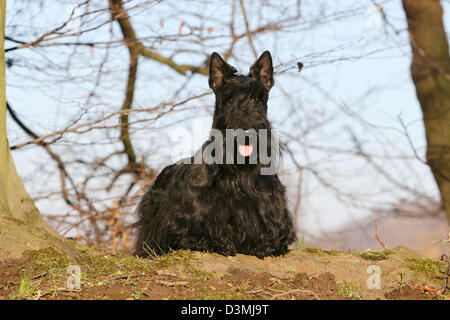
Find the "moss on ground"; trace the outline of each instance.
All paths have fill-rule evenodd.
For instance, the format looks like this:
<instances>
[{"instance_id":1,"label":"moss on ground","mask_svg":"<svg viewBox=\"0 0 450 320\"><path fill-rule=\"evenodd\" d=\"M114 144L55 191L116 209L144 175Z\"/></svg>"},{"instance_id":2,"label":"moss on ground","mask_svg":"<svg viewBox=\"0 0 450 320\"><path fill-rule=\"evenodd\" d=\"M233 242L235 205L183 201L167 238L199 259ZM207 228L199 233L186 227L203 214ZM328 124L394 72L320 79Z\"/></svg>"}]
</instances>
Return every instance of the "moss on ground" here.
<instances>
[{"instance_id":1,"label":"moss on ground","mask_svg":"<svg viewBox=\"0 0 450 320\"><path fill-rule=\"evenodd\" d=\"M387 260L390 254L392 254L392 250L386 249L382 250L367 250L358 254L360 257L366 260L371 260L376 261L383 260Z\"/></svg>"},{"instance_id":2,"label":"moss on ground","mask_svg":"<svg viewBox=\"0 0 450 320\"><path fill-rule=\"evenodd\" d=\"M116 274L118 275L144 273L152 270L148 260L138 258L128 255L113 255L93 254L87 250L81 252L77 261L70 260L67 256L59 252L52 248L46 248L38 250L28 250L23 253L24 259L23 268L29 270L32 276L47 273L63 273L66 278L67 268L71 265L79 265L83 276L89 279Z\"/></svg>"},{"instance_id":3,"label":"moss on ground","mask_svg":"<svg viewBox=\"0 0 450 320\"><path fill-rule=\"evenodd\" d=\"M194 253L188 250L176 250L153 259L156 261L154 265L156 269L166 269L171 268L191 266L193 261L197 259L194 254Z\"/></svg>"},{"instance_id":4,"label":"moss on ground","mask_svg":"<svg viewBox=\"0 0 450 320\"><path fill-rule=\"evenodd\" d=\"M328 250L313 248L304 248L303 250L311 254L320 255L329 255L334 256L338 254L338 251L334 250Z\"/></svg>"},{"instance_id":5,"label":"moss on ground","mask_svg":"<svg viewBox=\"0 0 450 320\"><path fill-rule=\"evenodd\" d=\"M443 284L447 276L446 273L446 267L444 263L426 258L407 258L406 262L409 269L414 272L415 278L418 279L422 275L426 276L428 279L437 284Z\"/></svg>"},{"instance_id":6,"label":"moss on ground","mask_svg":"<svg viewBox=\"0 0 450 320\"><path fill-rule=\"evenodd\" d=\"M81 261L80 266L83 275L87 278L95 278L102 276L110 275L114 274L118 276L130 274L143 274L153 270L153 269L147 260L130 256L97 255L83 254L80 258Z\"/></svg>"},{"instance_id":7,"label":"moss on ground","mask_svg":"<svg viewBox=\"0 0 450 320\"><path fill-rule=\"evenodd\" d=\"M49 247L44 249L36 250L26 250L23 254L24 260L24 267L30 271L35 275L47 272L51 270L64 270L70 265L70 261L68 257L53 248Z\"/></svg>"},{"instance_id":8,"label":"moss on ground","mask_svg":"<svg viewBox=\"0 0 450 320\"><path fill-rule=\"evenodd\" d=\"M162 256L147 259L137 258L124 251L115 251L102 247L76 244L78 255L76 260L52 248L25 251L21 259L12 261L8 265L4 265L0 277L0 298L23 299L157 299L169 297L173 299L265 299L276 296L282 299L298 298L314 298L307 290L313 291L321 297L353 299L374 298L365 289L367 260L380 260L380 265L397 270L401 273L401 285L433 286L441 290L445 277L446 265L442 262L411 255L403 256L398 254L397 249L376 251L372 250L361 252L346 252L309 248L304 248L283 257L260 260L242 255L229 259L219 255L194 252L187 250L174 251ZM68 267L72 265L78 265L81 270L81 290L67 290ZM333 281L323 276L319 282L316 275L325 271L333 273ZM339 277L335 285L334 276ZM353 268L351 273L347 268ZM360 278L354 277L359 273Z\"/></svg>"},{"instance_id":9,"label":"moss on ground","mask_svg":"<svg viewBox=\"0 0 450 320\"><path fill-rule=\"evenodd\" d=\"M337 288L339 296L343 298L348 298L356 300L363 300L363 297L355 290L355 286L353 283L344 281L343 283L337 285Z\"/></svg>"}]
</instances>

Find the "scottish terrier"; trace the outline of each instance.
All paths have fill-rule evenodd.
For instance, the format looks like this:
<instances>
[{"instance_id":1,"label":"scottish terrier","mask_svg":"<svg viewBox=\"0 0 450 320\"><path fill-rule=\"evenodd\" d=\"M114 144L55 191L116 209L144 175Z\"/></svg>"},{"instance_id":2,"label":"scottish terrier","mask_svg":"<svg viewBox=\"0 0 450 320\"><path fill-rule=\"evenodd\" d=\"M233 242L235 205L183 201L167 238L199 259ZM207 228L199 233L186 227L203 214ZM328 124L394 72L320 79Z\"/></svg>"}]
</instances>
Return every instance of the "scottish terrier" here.
<instances>
[{"instance_id":1,"label":"scottish terrier","mask_svg":"<svg viewBox=\"0 0 450 320\"><path fill-rule=\"evenodd\" d=\"M238 75L236 69L227 63L216 52L211 55L209 66L209 86L214 91L216 99L211 135L209 139L195 155L164 168L138 206L137 235L135 254L142 257L165 254L171 250L186 249L208 252L214 252L227 256L239 253L261 257L282 255L288 252L288 245L296 240L292 218L287 207L285 189L274 170L263 172L270 164L267 160L274 160L280 153L274 146L274 134L267 117L267 103L270 90L274 84L272 58L270 53L266 50L252 66L248 75Z\"/></svg>"}]
</instances>

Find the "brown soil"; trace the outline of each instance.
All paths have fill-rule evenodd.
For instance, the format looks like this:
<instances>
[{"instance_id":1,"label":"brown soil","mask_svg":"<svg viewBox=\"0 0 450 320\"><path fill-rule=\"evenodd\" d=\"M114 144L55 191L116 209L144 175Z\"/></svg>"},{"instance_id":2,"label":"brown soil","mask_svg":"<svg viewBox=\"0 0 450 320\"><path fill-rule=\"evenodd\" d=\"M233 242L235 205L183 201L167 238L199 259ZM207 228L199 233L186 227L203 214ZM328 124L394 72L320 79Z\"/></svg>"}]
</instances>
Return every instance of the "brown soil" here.
<instances>
[{"instance_id":1,"label":"brown soil","mask_svg":"<svg viewBox=\"0 0 450 320\"><path fill-rule=\"evenodd\" d=\"M72 243L80 254L75 260L51 248L25 251L23 258L0 262L0 299L228 299L296 299L309 300L342 299L448 299L448 293L444 292L447 265L439 261L424 258L415 252L402 247L393 250L357 252L329 251L318 249L296 249L283 257L260 259L243 255L231 257L182 250L152 259L141 259L133 257L124 251L117 252L101 247L91 247L78 243ZM77 290L67 289L68 265L78 265L81 270L81 287ZM367 288L367 279L372 275L366 271L372 264L380 268L381 289L371 289Z\"/></svg>"}]
</instances>

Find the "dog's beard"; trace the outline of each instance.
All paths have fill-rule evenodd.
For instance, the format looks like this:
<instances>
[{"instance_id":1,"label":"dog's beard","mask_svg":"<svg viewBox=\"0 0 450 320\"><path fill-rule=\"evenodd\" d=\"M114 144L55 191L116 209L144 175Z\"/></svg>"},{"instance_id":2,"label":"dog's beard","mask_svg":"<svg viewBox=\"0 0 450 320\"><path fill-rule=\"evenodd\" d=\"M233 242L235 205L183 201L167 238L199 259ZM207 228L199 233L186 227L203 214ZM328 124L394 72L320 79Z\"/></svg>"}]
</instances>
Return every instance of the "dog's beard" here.
<instances>
[{"instance_id":1,"label":"dog's beard","mask_svg":"<svg viewBox=\"0 0 450 320\"><path fill-rule=\"evenodd\" d=\"M196 154L194 157L194 163L203 163L207 164L224 165L224 169L228 169L240 171L242 170L246 171L260 168L265 170L263 174L275 174L277 171L277 156L279 153L278 147L272 150L272 136L271 131L267 131L247 132L251 129L245 131L241 130L243 135L237 135L229 128L224 136L223 131L212 129L211 133L211 137ZM275 146L279 142L275 140Z\"/></svg>"}]
</instances>

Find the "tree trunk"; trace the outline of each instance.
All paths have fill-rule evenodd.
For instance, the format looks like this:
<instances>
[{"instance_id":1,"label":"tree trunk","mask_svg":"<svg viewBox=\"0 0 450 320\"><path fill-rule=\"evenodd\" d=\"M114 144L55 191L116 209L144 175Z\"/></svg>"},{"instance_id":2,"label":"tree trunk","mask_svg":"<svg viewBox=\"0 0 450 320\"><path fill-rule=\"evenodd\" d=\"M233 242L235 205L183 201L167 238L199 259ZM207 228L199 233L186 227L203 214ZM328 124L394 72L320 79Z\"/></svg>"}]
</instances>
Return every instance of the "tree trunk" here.
<instances>
[{"instance_id":1,"label":"tree trunk","mask_svg":"<svg viewBox=\"0 0 450 320\"><path fill-rule=\"evenodd\" d=\"M427 141L427 162L431 169L440 191L443 207L447 214L448 219L450 222L450 68L449 47L446 36L443 21L443 11L439 0L402 0L407 19L411 46L413 55L411 66L411 73L416 89L416 93L422 109Z\"/></svg>"},{"instance_id":2,"label":"tree trunk","mask_svg":"<svg viewBox=\"0 0 450 320\"><path fill-rule=\"evenodd\" d=\"M27 249L38 249L51 246L69 255L74 256L74 252L61 236L47 224L43 220L32 200L27 193L18 175L9 150L8 142L6 136L6 112L5 79L4 42L6 0L0 0L0 116L0 260L20 257L23 251Z\"/></svg>"}]
</instances>

